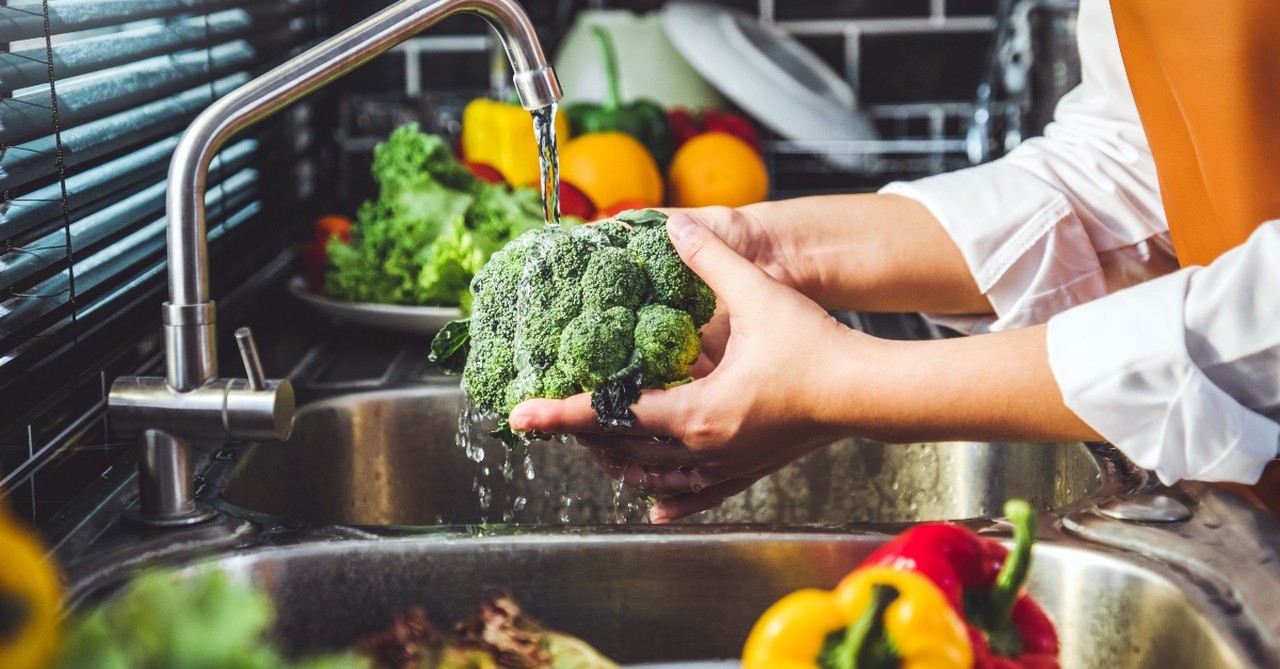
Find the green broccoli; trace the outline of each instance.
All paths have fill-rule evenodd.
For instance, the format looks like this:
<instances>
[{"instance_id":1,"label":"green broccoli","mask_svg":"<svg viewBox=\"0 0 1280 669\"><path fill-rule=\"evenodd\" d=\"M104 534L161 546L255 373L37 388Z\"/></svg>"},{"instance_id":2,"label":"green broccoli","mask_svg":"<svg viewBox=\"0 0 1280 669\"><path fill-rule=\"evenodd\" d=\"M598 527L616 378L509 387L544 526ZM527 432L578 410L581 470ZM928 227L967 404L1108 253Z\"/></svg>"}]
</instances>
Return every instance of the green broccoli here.
<instances>
[{"instance_id":1,"label":"green broccoli","mask_svg":"<svg viewBox=\"0 0 1280 669\"><path fill-rule=\"evenodd\" d=\"M715 309L715 294L678 257L665 231L666 216L653 210L623 212L615 220L563 230L551 225L528 231L492 255L471 281L473 303L471 319L452 323L433 340L431 358L448 371L461 369L463 387L479 409L499 415L498 436L513 444L516 437L505 423L506 414L519 402L534 397L560 398L590 390L601 425L633 425L634 417L629 408L643 388L665 388L688 380L689 369L701 350L698 329L710 319Z\"/></svg>"},{"instance_id":2,"label":"green broccoli","mask_svg":"<svg viewBox=\"0 0 1280 669\"><path fill-rule=\"evenodd\" d=\"M644 365L643 372L650 383L667 385L681 383L689 378L689 368L696 360L700 352L700 343L694 322L689 313L660 304L649 304L639 310L634 331L634 344Z\"/></svg>"}]
</instances>

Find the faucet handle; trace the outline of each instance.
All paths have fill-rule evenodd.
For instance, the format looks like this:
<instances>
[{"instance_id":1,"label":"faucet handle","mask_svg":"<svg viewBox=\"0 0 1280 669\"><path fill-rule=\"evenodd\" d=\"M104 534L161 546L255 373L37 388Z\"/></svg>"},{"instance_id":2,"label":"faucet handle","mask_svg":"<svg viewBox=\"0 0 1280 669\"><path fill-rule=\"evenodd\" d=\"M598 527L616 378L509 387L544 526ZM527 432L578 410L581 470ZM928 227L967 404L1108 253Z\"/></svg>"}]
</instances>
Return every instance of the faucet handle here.
<instances>
[{"instance_id":1,"label":"faucet handle","mask_svg":"<svg viewBox=\"0 0 1280 669\"><path fill-rule=\"evenodd\" d=\"M240 327L234 333L237 345L240 351L251 390L260 391L266 389L267 385L266 379L259 354L250 327Z\"/></svg>"}]
</instances>

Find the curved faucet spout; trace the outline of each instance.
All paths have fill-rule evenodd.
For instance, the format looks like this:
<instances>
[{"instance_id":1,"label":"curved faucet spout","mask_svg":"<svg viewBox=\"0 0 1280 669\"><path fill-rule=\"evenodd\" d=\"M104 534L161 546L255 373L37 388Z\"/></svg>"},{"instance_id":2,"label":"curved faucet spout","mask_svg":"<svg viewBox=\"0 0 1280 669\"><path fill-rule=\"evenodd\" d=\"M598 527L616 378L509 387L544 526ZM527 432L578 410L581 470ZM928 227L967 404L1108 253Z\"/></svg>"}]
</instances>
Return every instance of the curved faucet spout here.
<instances>
[{"instance_id":1,"label":"curved faucet spout","mask_svg":"<svg viewBox=\"0 0 1280 669\"><path fill-rule=\"evenodd\" d=\"M179 391L194 389L216 375L216 354L213 348L213 310L209 295L204 195L208 168L214 154L233 135L343 75L443 19L459 12L477 13L497 30L513 67L515 87L526 109L539 109L560 100L561 92L526 13L515 0L401 0L230 93L200 114L182 136L170 164L167 199L170 302L164 306L169 384Z\"/></svg>"}]
</instances>

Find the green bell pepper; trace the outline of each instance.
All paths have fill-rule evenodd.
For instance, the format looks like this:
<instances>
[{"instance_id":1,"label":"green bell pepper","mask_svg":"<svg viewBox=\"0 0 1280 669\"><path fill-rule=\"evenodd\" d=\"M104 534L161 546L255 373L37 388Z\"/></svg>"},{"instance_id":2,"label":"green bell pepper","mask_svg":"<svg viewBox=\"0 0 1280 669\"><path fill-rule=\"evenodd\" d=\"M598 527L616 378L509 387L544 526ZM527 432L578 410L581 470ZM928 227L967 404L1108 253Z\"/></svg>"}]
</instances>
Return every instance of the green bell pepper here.
<instances>
[{"instance_id":1,"label":"green bell pepper","mask_svg":"<svg viewBox=\"0 0 1280 669\"><path fill-rule=\"evenodd\" d=\"M601 46L606 83L606 97L600 104L581 102L565 106L573 136L595 132L619 131L633 136L647 148L659 165L665 169L673 153L672 134L665 110L655 101L644 99L633 100L624 104L621 99L617 61L613 43L608 33L600 25L592 28Z\"/></svg>"}]
</instances>

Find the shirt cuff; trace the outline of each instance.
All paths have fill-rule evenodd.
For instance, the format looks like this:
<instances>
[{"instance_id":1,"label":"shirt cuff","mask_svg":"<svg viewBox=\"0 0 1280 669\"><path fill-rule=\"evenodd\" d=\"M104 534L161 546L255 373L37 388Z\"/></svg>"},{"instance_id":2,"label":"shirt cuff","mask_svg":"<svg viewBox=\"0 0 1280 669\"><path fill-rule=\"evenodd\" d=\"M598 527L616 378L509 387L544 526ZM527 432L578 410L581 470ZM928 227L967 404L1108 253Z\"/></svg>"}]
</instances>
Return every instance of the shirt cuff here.
<instances>
[{"instance_id":1,"label":"shirt cuff","mask_svg":"<svg viewBox=\"0 0 1280 669\"><path fill-rule=\"evenodd\" d=\"M966 317L928 314L930 318L959 330L972 333L1013 329L1044 323L1055 314L1107 294L1107 285L1096 249L1064 194L1028 171L996 161L967 169L909 182L892 182L879 191L915 199L929 209L958 247L979 288L993 306L993 315Z\"/></svg>"},{"instance_id":2,"label":"shirt cuff","mask_svg":"<svg viewBox=\"0 0 1280 669\"><path fill-rule=\"evenodd\" d=\"M1182 479L1255 483L1280 444L1280 425L1244 406L1216 385L1194 364L1187 349L1183 311L1188 282L1198 268L1189 268L1116 293L1053 317L1048 324L1049 363L1068 407L1139 466L1152 471L1167 485Z\"/></svg>"}]
</instances>

